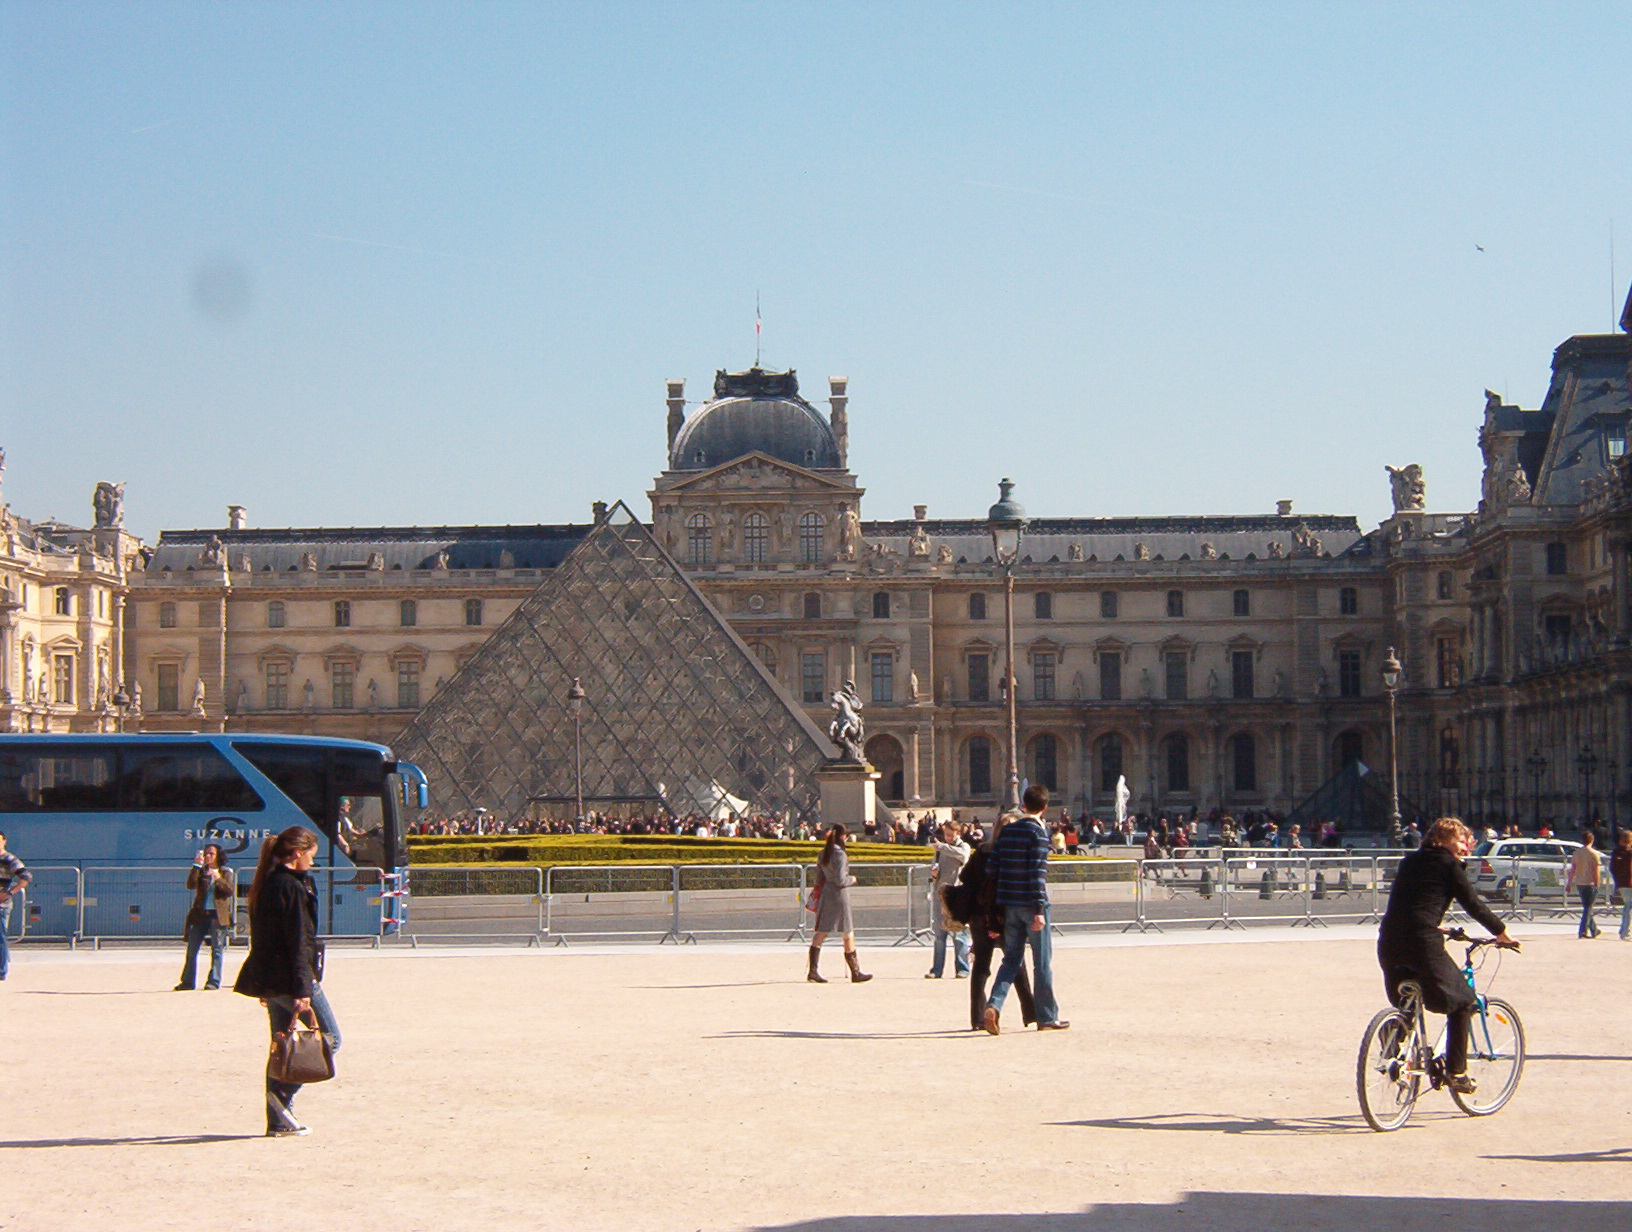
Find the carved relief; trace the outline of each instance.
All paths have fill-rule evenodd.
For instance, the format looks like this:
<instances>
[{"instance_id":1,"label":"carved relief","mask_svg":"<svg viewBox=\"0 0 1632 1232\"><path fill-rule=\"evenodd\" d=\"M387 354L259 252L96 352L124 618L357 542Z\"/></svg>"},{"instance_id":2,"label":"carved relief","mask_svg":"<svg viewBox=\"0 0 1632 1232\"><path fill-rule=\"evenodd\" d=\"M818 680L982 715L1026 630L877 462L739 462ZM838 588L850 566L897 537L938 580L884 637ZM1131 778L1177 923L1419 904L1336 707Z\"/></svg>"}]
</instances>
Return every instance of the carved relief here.
<instances>
[{"instance_id":1,"label":"carved relief","mask_svg":"<svg viewBox=\"0 0 1632 1232\"><path fill-rule=\"evenodd\" d=\"M1423 469L1419 464L1410 464L1402 468L1385 467L1389 474L1391 483L1393 507L1396 513L1406 511L1421 511L1425 509L1425 483Z\"/></svg>"}]
</instances>

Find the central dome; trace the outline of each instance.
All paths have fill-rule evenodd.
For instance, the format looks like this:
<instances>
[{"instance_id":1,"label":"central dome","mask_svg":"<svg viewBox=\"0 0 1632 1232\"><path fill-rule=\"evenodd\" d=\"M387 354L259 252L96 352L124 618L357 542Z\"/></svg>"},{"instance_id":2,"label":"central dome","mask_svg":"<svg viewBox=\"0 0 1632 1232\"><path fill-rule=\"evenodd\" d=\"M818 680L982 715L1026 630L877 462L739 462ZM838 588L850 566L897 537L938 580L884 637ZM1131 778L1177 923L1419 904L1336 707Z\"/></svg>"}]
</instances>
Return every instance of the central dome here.
<instances>
[{"instance_id":1,"label":"central dome","mask_svg":"<svg viewBox=\"0 0 1632 1232\"><path fill-rule=\"evenodd\" d=\"M839 449L832 427L817 410L799 396L795 371L777 373L754 368L742 373L716 372L713 398L685 421L671 447L669 467L670 471L705 470L755 452L807 469L842 469Z\"/></svg>"}]
</instances>

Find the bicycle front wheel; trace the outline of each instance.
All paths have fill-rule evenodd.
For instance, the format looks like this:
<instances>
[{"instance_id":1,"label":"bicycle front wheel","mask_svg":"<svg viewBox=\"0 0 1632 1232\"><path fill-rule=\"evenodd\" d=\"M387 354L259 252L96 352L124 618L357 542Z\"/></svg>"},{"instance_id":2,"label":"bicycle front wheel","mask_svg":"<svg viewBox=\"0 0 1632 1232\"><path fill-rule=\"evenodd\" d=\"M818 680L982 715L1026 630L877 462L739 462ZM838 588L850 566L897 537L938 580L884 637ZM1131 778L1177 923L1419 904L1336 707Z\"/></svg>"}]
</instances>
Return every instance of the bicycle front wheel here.
<instances>
[{"instance_id":1,"label":"bicycle front wheel","mask_svg":"<svg viewBox=\"0 0 1632 1232\"><path fill-rule=\"evenodd\" d=\"M1421 1073L1413 1070L1411 1063L1415 1045L1411 1018L1392 1008L1379 1011L1368 1024L1362 1039L1357 1064L1357 1090L1361 1110L1368 1124L1376 1131L1386 1132L1400 1128L1410 1117L1420 1089Z\"/></svg>"},{"instance_id":2,"label":"bicycle front wheel","mask_svg":"<svg viewBox=\"0 0 1632 1232\"><path fill-rule=\"evenodd\" d=\"M1525 1057L1525 1040L1522 1024L1512 1006L1502 1000L1488 999L1483 1014L1475 1013L1471 1024L1467 1074L1475 1081L1476 1091L1466 1095L1451 1091L1454 1102L1467 1114L1473 1116L1489 1116L1503 1107L1515 1092L1521 1076Z\"/></svg>"}]
</instances>

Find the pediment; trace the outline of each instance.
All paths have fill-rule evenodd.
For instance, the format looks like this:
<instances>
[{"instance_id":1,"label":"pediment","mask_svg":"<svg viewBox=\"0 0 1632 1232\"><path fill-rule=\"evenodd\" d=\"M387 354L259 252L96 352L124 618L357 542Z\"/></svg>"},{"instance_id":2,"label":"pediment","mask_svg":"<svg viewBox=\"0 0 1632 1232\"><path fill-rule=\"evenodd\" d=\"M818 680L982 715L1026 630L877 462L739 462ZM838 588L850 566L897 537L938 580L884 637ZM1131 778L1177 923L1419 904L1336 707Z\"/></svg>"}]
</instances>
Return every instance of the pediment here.
<instances>
[{"instance_id":1,"label":"pediment","mask_svg":"<svg viewBox=\"0 0 1632 1232\"><path fill-rule=\"evenodd\" d=\"M862 491L853 484L770 457L762 452L754 452L672 482L665 482L664 491L694 494L721 492L804 492L815 491L839 493L858 498Z\"/></svg>"}]
</instances>

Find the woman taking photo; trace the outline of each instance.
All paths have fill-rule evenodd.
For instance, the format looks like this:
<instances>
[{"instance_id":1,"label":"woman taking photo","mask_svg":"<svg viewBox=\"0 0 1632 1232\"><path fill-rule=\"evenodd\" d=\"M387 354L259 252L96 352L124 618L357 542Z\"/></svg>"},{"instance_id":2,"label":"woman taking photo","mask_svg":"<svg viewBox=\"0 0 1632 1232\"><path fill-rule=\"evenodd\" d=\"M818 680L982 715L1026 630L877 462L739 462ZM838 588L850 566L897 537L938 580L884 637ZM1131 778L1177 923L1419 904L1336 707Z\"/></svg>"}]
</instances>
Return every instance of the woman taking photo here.
<instances>
[{"instance_id":1,"label":"woman taking photo","mask_svg":"<svg viewBox=\"0 0 1632 1232\"><path fill-rule=\"evenodd\" d=\"M808 982L827 983L818 970L820 950L828 934L834 932L841 933L845 959L849 966L852 982L865 982L873 977L860 971L855 949L854 932L848 889L857 879L848 873L848 862L845 848L847 833L845 826L837 824L830 828L817 867L816 892L818 896L814 936L809 951Z\"/></svg>"},{"instance_id":2,"label":"woman taking photo","mask_svg":"<svg viewBox=\"0 0 1632 1232\"><path fill-rule=\"evenodd\" d=\"M250 951L235 984L235 992L260 999L267 1006L272 1037L287 1032L297 1015L314 1017L336 1053L342 1045L338 1026L321 986L322 953L317 937L316 893L308 874L319 847L315 833L295 825L264 841L247 901L250 919ZM267 1136L303 1135L309 1132L293 1115L292 1103L301 1086L268 1079L266 1083Z\"/></svg>"},{"instance_id":3,"label":"woman taking photo","mask_svg":"<svg viewBox=\"0 0 1632 1232\"><path fill-rule=\"evenodd\" d=\"M198 853L186 879L186 887L194 895L185 922L186 955L176 992L195 989L197 959L203 943L208 938L211 952L211 963L204 987L207 991L219 989L222 977L224 956L233 919L236 880L233 871L224 865L221 846L210 842Z\"/></svg>"}]
</instances>

